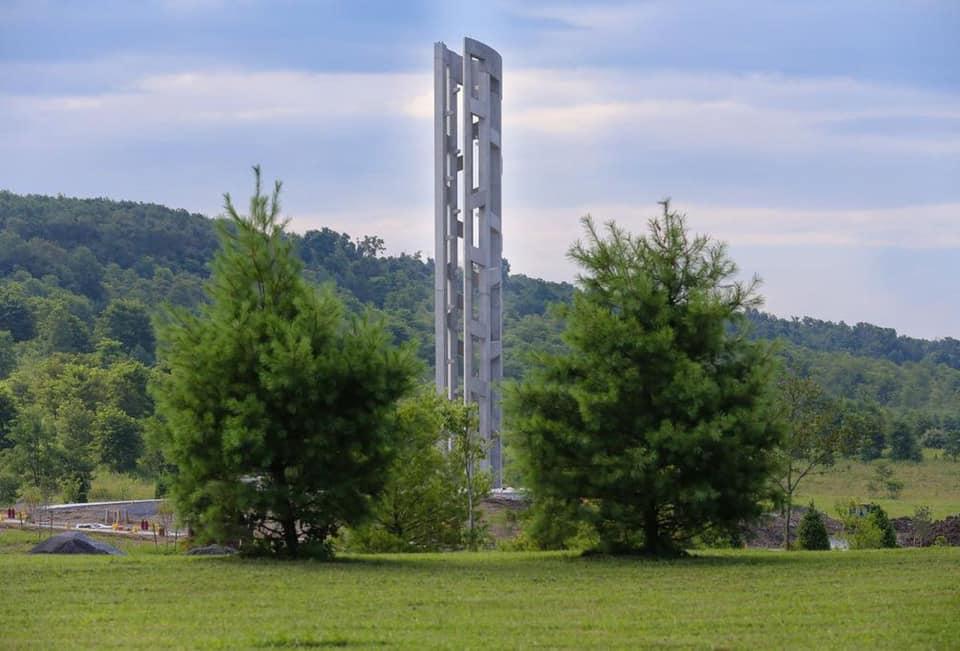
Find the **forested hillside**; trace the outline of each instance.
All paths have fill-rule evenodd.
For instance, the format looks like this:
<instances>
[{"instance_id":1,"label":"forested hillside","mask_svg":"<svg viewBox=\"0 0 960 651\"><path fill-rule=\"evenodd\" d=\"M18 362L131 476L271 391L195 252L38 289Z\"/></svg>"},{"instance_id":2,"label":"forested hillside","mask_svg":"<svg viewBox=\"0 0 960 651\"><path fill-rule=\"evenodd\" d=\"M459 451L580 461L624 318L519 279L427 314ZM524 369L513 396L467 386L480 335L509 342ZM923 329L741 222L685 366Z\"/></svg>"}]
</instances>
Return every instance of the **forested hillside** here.
<instances>
[{"instance_id":1,"label":"forested hillside","mask_svg":"<svg viewBox=\"0 0 960 651\"><path fill-rule=\"evenodd\" d=\"M144 454L153 423L153 405L147 389L155 358L154 326L165 305L189 308L204 300L203 285L217 242L213 219L151 204L107 200L18 195L0 191L0 450L5 449L0 470L0 498L16 490L26 472L34 485L43 485L43 467L58 462L73 479L67 494L82 499L94 468L155 473L160 460ZM953 339L930 341L898 336L894 330L865 324L850 326L805 318L788 320L751 311L752 336L783 340L779 348L787 368L814 378L865 420L884 430L882 441L897 427L907 427L916 440L930 431L960 430L960 342ZM292 236L309 281L334 283L347 304L357 312L367 309L384 318L397 341L414 343L424 364L424 379L432 377L433 261L417 255L384 256L384 241L375 235L356 237L324 229ZM571 284L550 282L510 273L505 264L505 376L522 378L530 353L561 349L562 319L549 305L568 301L575 290Z\"/></svg>"},{"instance_id":2,"label":"forested hillside","mask_svg":"<svg viewBox=\"0 0 960 651\"><path fill-rule=\"evenodd\" d=\"M852 326L808 317L783 319L751 309L748 314L756 336L768 339L783 339L796 345L826 352L839 352L885 360L896 363L928 361L960 369L960 340L948 337L934 341L913 338L898 334L895 329L881 327L862 322Z\"/></svg>"}]
</instances>

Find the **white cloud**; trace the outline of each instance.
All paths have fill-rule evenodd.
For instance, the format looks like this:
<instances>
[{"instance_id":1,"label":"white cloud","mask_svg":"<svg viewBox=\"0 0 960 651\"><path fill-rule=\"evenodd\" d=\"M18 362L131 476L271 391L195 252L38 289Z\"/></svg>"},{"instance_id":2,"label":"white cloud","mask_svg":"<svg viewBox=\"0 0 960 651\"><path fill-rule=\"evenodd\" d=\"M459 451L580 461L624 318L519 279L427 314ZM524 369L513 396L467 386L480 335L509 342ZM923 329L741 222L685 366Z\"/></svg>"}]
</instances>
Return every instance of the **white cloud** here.
<instances>
[{"instance_id":1,"label":"white cloud","mask_svg":"<svg viewBox=\"0 0 960 651\"><path fill-rule=\"evenodd\" d=\"M552 20L573 28L590 31L602 31L605 36L627 33L633 38L639 37L637 30L645 26L652 26L660 13L660 9L652 3L635 3L620 5L603 5L596 3L586 3L582 5L550 5L537 7L529 6L520 7L515 4L509 8L516 16Z\"/></svg>"},{"instance_id":2,"label":"white cloud","mask_svg":"<svg viewBox=\"0 0 960 651\"><path fill-rule=\"evenodd\" d=\"M760 292L766 297L765 308L781 316L808 315L853 323L862 320L883 325L894 325L915 336L957 336L954 298L947 293L940 303L932 304L904 288L911 283L889 284L879 268L892 246L920 266L923 282L947 284L942 267L926 269L920 261L932 250L941 261L944 253L960 247L960 203L956 204L910 206L893 209L812 211L728 206L679 204L675 207L688 212L690 229L727 241L745 277L759 272L764 282ZM514 272L561 281L573 281L577 270L565 255L571 243L583 234L578 221L587 208L553 211L537 207L514 206L505 223L505 252ZM372 233L384 235L389 253L421 251L426 257L433 257L432 209L427 203L414 210L398 210L395 205L365 206L319 213L293 213L292 227L299 232L325 226L356 236ZM596 220L614 219L634 233L641 233L658 206L643 211L624 204L596 204L591 209Z\"/></svg>"},{"instance_id":3,"label":"white cloud","mask_svg":"<svg viewBox=\"0 0 960 651\"><path fill-rule=\"evenodd\" d=\"M504 130L521 142L560 138L575 142L615 142L693 150L723 148L738 151L775 152L825 152L841 149L867 152L960 153L960 128L915 129L933 121L960 123L960 96L950 94L863 83L847 79L801 79L764 75L703 75L683 73L646 74L593 69L577 70L507 70L505 85ZM345 122L412 119L427 123L433 114L432 83L429 73L317 73L293 70L252 71L215 69L144 75L106 92L59 95L0 95L0 115L11 115L41 131L68 130L81 135L153 131L195 125L206 127L240 124L301 124L319 128ZM892 120L904 126L875 127L875 123Z\"/></svg>"},{"instance_id":4,"label":"white cloud","mask_svg":"<svg viewBox=\"0 0 960 651\"><path fill-rule=\"evenodd\" d=\"M33 127L40 138L52 131L69 133L78 139L123 138L131 134L149 133L159 139L166 130L193 127L206 129L239 125L308 125L322 128L362 120L405 118L416 114L415 97L432 85L429 76L409 74L348 74L271 71L205 70L145 76L106 92L50 96L16 94L0 95L0 116L5 114Z\"/></svg>"},{"instance_id":5,"label":"white cloud","mask_svg":"<svg viewBox=\"0 0 960 651\"><path fill-rule=\"evenodd\" d=\"M673 207L688 214L688 223L692 231L706 233L735 247L793 247L877 249L887 247L917 249L960 249L960 203L909 206L885 209L839 210L809 210L684 204ZM526 273L554 279L570 279L575 269L565 256L570 244L582 235L579 219L588 213L601 222L613 220L634 233L645 233L647 221L657 212L657 205L642 210L631 204L598 202L565 210L548 210L533 206L517 206L507 211L505 222L507 254L516 268Z\"/></svg>"},{"instance_id":6,"label":"white cloud","mask_svg":"<svg viewBox=\"0 0 960 651\"><path fill-rule=\"evenodd\" d=\"M568 277L571 269L563 254L579 233L577 218L589 211L600 219L615 218L641 228L649 212L637 212L626 172L618 177L615 190L600 197L587 178L616 152L638 152L651 145L669 151L747 152L767 161L800 152L815 160L853 151L856 157L904 153L939 156L931 165L954 161L960 150L960 129L952 133L894 128L849 130L857 121L960 121L958 95L839 79L803 79L765 75L703 75L683 73L630 73L620 70L506 70L504 142L511 182L505 185L506 247L517 268L551 277ZM171 131L288 125L296 130L351 129L373 148L388 122L410 125L399 137L409 157L389 162L388 173L408 180L395 186L388 206L368 191L377 178L358 178L355 188L345 187L335 204L351 209L295 220L295 224L329 225L352 233L375 232L386 237L393 250L432 250L430 195L432 83L429 73L316 73L293 70L200 69L161 73L152 70L102 92L49 95L0 94L0 121L17 127L0 132L0 145L40 148L92 147L136 138L160 141ZM791 209L718 206L704 202L689 207L693 225L736 244L780 245L785 244L930 247L960 246L960 211L956 203L875 210L799 210L794 196ZM558 196L531 190L545 173L547 167ZM917 203L916 197L904 196L904 203ZM70 74L83 74L74 64Z\"/></svg>"},{"instance_id":7,"label":"white cloud","mask_svg":"<svg viewBox=\"0 0 960 651\"><path fill-rule=\"evenodd\" d=\"M805 210L707 205L676 204L675 208L688 213L688 225L693 230L726 242L735 248L758 247L775 251L782 248L809 247L813 250L865 250L886 248L929 249L960 249L960 203L867 210ZM582 235L579 219L588 213L601 222L614 220L634 233L644 233L648 219L656 213L657 205L641 211L632 204L599 203L561 211L531 206L515 206L509 209L505 223L505 254L517 272L559 280L572 280L576 267L565 257L570 245ZM356 236L372 233L384 236L390 253L422 251L428 257L433 257L433 223L431 206L425 204L415 209L401 209L388 205L375 206L358 205L348 209L313 213L293 213L292 227L299 232L325 226Z\"/></svg>"},{"instance_id":8,"label":"white cloud","mask_svg":"<svg viewBox=\"0 0 960 651\"><path fill-rule=\"evenodd\" d=\"M850 210L808 210L700 205L677 206L688 213L690 226L736 245L759 245L763 246L794 245L921 248L960 248L960 202L934 205L917 205L900 207ZM613 207L603 213L637 214L628 208L620 211Z\"/></svg>"},{"instance_id":9,"label":"white cloud","mask_svg":"<svg viewBox=\"0 0 960 651\"><path fill-rule=\"evenodd\" d=\"M517 71L507 82L505 121L523 135L540 133L576 140L612 137L617 140L690 149L718 147L759 151L820 151L839 148L867 151L895 151L929 153L960 153L960 127L940 134L887 126L884 130L852 128L880 120L897 120L921 125L927 120L951 120L960 125L960 96L864 83L846 79L801 79L764 75L645 74L589 70L555 71Z\"/></svg>"}]
</instances>

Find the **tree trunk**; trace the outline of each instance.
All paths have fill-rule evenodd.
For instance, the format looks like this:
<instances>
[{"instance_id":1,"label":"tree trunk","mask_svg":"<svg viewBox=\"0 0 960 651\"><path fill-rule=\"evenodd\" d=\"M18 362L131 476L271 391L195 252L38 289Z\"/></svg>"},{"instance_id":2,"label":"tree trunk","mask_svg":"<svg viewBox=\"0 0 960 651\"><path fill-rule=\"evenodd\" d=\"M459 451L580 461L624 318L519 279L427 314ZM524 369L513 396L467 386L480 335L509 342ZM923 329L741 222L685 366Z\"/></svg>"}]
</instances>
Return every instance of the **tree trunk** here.
<instances>
[{"instance_id":1,"label":"tree trunk","mask_svg":"<svg viewBox=\"0 0 960 651\"><path fill-rule=\"evenodd\" d=\"M644 552L651 555L660 555L664 551L661 546L657 508L651 507L646 512L644 518Z\"/></svg>"},{"instance_id":2,"label":"tree trunk","mask_svg":"<svg viewBox=\"0 0 960 651\"><path fill-rule=\"evenodd\" d=\"M789 551L790 547L791 522L792 510L792 493L787 493L786 499L784 537L784 549Z\"/></svg>"},{"instance_id":3,"label":"tree trunk","mask_svg":"<svg viewBox=\"0 0 960 651\"><path fill-rule=\"evenodd\" d=\"M780 486L785 489L786 502L785 511L786 515L784 529L784 550L790 550L790 537L792 509L792 494L795 489L797 484L793 484L793 464L792 460L788 464L787 469L786 484Z\"/></svg>"},{"instance_id":4,"label":"tree trunk","mask_svg":"<svg viewBox=\"0 0 960 651\"><path fill-rule=\"evenodd\" d=\"M475 536L474 532L475 528L474 517L473 492L473 459L469 458L466 465L467 485L467 506L468 512L467 516L469 541L469 548L474 550L475 544Z\"/></svg>"},{"instance_id":5,"label":"tree trunk","mask_svg":"<svg viewBox=\"0 0 960 651\"><path fill-rule=\"evenodd\" d=\"M291 515L286 517L280 522L283 530L283 537L287 555L295 559L298 555L299 539L296 527L296 519Z\"/></svg>"}]
</instances>

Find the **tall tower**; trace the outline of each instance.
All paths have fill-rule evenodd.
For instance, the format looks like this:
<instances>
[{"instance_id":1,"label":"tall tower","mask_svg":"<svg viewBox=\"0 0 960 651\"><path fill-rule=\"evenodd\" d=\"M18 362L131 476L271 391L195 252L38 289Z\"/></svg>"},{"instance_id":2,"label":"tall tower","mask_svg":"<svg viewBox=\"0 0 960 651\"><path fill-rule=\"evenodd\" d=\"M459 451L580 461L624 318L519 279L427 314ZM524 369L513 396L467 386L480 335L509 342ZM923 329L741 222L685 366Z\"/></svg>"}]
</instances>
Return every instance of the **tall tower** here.
<instances>
[{"instance_id":1,"label":"tall tower","mask_svg":"<svg viewBox=\"0 0 960 651\"><path fill-rule=\"evenodd\" d=\"M482 465L492 473L494 488L502 488L501 413L499 383L502 378L502 320L501 129L502 65L500 54L484 44L465 37L462 56L448 49L443 43L435 43L435 223L436 231L435 280L436 384L438 392L451 398L476 403L479 409L479 433L487 444L487 456Z\"/></svg>"}]
</instances>

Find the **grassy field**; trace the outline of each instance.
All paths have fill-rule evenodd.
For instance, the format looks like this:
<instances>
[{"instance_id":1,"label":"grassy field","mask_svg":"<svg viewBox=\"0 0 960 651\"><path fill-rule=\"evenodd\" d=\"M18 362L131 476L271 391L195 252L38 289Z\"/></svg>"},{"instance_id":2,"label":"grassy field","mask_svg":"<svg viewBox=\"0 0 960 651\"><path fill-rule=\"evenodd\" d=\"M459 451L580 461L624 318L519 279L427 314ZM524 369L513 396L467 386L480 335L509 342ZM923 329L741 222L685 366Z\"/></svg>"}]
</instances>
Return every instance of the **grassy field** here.
<instances>
[{"instance_id":1,"label":"grassy field","mask_svg":"<svg viewBox=\"0 0 960 651\"><path fill-rule=\"evenodd\" d=\"M870 494L867 486L874 475L877 462L865 463L854 461L841 460L826 473L806 478L801 485L798 503L804 504L812 498L819 508L834 517L835 506L838 501L853 499L858 501L879 503L893 517L912 515L916 506L925 505L931 507L934 518L941 519L948 515L960 515L960 463L943 458L941 451L926 450L923 462L904 462L890 463L896 478L904 482L904 488L898 499L890 499L883 495Z\"/></svg>"},{"instance_id":2,"label":"grassy field","mask_svg":"<svg viewBox=\"0 0 960 651\"><path fill-rule=\"evenodd\" d=\"M148 481L102 469L98 470L92 482L87 501L95 502L99 501L151 499L157 496L154 482Z\"/></svg>"},{"instance_id":3,"label":"grassy field","mask_svg":"<svg viewBox=\"0 0 960 651\"><path fill-rule=\"evenodd\" d=\"M333 563L257 561L158 554L149 546L132 548L129 557L30 556L23 554L37 535L5 530L0 533L0 621L5 622L0 647L7 648L252 648L598 648L957 648L960 630L960 548L858 552L714 552L675 562L576 557L547 553L498 553L347 557Z\"/></svg>"}]
</instances>

